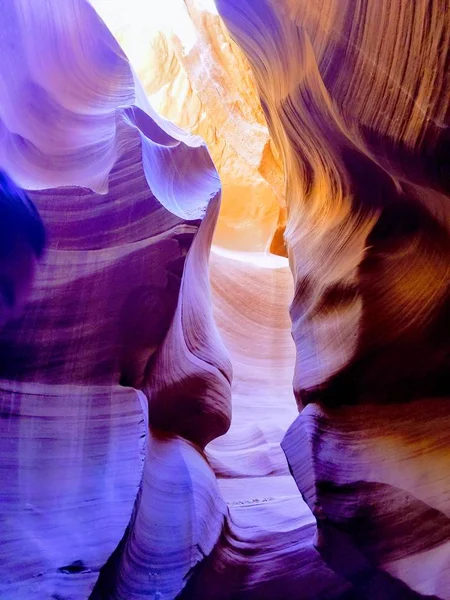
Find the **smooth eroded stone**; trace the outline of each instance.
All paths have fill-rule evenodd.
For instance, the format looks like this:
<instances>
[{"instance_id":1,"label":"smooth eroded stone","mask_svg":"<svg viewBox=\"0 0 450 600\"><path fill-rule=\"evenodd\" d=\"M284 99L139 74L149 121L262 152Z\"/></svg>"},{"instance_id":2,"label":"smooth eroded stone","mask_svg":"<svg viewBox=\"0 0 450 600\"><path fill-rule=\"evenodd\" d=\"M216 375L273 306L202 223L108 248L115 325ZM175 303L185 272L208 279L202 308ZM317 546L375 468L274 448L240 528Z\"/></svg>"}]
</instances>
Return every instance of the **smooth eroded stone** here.
<instances>
[{"instance_id":1,"label":"smooth eroded stone","mask_svg":"<svg viewBox=\"0 0 450 600\"><path fill-rule=\"evenodd\" d=\"M243 598L263 600L275 598L282 600L296 599L301 600L325 599L330 600L341 598L350 590L349 584L327 566L314 547L315 521L308 507L300 497L290 476L274 476L263 478L246 478L222 480L220 485L229 507L229 514L222 534L212 553L199 568L193 576L181 598L188 600L192 598L203 600L214 598L221 600L236 600Z\"/></svg>"},{"instance_id":2,"label":"smooth eroded stone","mask_svg":"<svg viewBox=\"0 0 450 600\"><path fill-rule=\"evenodd\" d=\"M105 568L92 599L137 600L150 597L175 598L183 589L197 564L212 552L222 530L226 509L215 475L199 449L182 438L166 435L151 428L145 460L145 465L142 485L131 524L120 550Z\"/></svg>"},{"instance_id":3,"label":"smooth eroded stone","mask_svg":"<svg viewBox=\"0 0 450 600\"><path fill-rule=\"evenodd\" d=\"M282 443L293 475L302 494L318 521L318 548L332 567L353 583L361 591L385 593L381 597L403 598L409 588L417 597L430 596L445 600L450 597L450 457L449 442L450 408L448 399L425 399L407 404L381 407L377 405L326 410L314 404L307 406L288 431Z\"/></svg>"},{"instance_id":4,"label":"smooth eroded stone","mask_svg":"<svg viewBox=\"0 0 450 600\"><path fill-rule=\"evenodd\" d=\"M33 600L67 598L86 599L93 589L101 568L119 543L130 520L143 473L147 425L143 397L134 390L117 386L59 385L0 382L1 459L0 466L1 543L0 548L0 597Z\"/></svg>"},{"instance_id":5,"label":"smooth eroded stone","mask_svg":"<svg viewBox=\"0 0 450 600\"><path fill-rule=\"evenodd\" d=\"M293 383L299 409L307 405L282 442L297 484L318 522L317 546L333 568L353 583L359 598L449 597L447 534L447 426L449 383L449 339L450 213L447 159L449 140L448 52L450 31L447 2L365 2L301 2L297 0L217 0L218 11L251 65L270 133L284 160L287 216L284 237L295 283L290 313L297 354ZM393 427L398 433L393 449Z\"/></svg>"},{"instance_id":6,"label":"smooth eroded stone","mask_svg":"<svg viewBox=\"0 0 450 600\"><path fill-rule=\"evenodd\" d=\"M173 566L163 587L175 596L193 566L211 549L219 536L224 513L215 478L200 451L182 439L175 444L189 448L162 459L156 441L143 453L150 399L150 424L158 420L158 412L175 417L163 422L169 439L184 433L200 445L226 431L229 425L231 366L213 322L209 294L208 263L209 249L220 205L221 183L204 142L173 125L153 111L128 60L90 4L84 0L52 1L40 8L28 0L1 3L3 22L0 105L0 164L27 190L41 213L50 241L23 316L9 323L0 333L1 421L0 463L6 478L1 491L6 523L1 580L5 598L86 599L94 587L101 568L123 552L124 565L129 564L127 531L138 543L143 569L126 573L111 593L130 598L128 586L147 584L152 565L163 571L169 558ZM173 536L172 554L166 554L166 534L175 513L186 536ZM189 480L199 476L188 511L182 509ZM192 437L181 428L185 414L193 416ZM194 516L198 518L199 537L188 538ZM212 498L202 513L201 503L209 493ZM157 532L148 534L148 519Z\"/></svg>"}]
</instances>

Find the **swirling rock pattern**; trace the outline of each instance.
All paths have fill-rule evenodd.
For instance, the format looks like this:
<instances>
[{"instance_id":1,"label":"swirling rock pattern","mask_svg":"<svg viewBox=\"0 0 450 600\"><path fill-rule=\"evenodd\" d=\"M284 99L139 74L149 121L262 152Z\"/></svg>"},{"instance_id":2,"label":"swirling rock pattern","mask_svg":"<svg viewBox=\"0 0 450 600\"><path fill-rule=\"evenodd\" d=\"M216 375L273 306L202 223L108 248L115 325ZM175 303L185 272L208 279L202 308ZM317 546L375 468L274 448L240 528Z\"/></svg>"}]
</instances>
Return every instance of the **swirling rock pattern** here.
<instances>
[{"instance_id":1,"label":"swirling rock pattern","mask_svg":"<svg viewBox=\"0 0 450 600\"><path fill-rule=\"evenodd\" d=\"M137 600L141 598L294 599L449 597L448 376L449 184L444 161L448 150L448 6L445 0L378 2L217 0L229 33L214 12L180 0L192 39L157 35L148 55L168 68L132 67L118 44L86 0L48 1L1 1L0 165L31 193L49 229L50 246L24 317L5 328L0 334L1 496L0 596L8 599L76 598ZM152 110L145 95L155 98L164 115L206 139L223 180L224 202L211 261L212 297L207 264L222 197L219 177L202 140L177 128ZM283 439L289 468L279 444L297 414L290 377L295 362L294 392L302 412ZM235 366L231 420L231 366L215 320ZM290 259L282 258L261 254L269 248ZM291 298L293 345L287 308Z\"/></svg>"},{"instance_id":2,"label":"swirling rock pattern","mask_svg":"<svg viewBox=\"0 0 450 600\"><path fill-rule=\"evenodd\" d=\"M260 252L271 244L283 252L282 226L285 213L283 207L284 187L281 168L267 130L248 63L229 35L212 7L199 3L171 0L150 18L147 5L137 2L131 6L95 0L95 5L129 55L147 93L162 114L184 128L201 135L207 142L223 183L223 198L210 264L215 319L233 362L233 417L229 432L206 446L206 456L216 475L229 512L225 529L211 556L195 572L184 593L186 598L239 597L271 598L279 595L282 587L286 598L298 597L300 587L304 598L335 597L347 588L345 582L326 568L313 546L314 530L311 512L302 500L290 475L280 444L284 433L297 414L292 389L292 373L295 357L290 331L288 308L293 293L291 276L286 258L279 259ZM208 432L202 427L203 411L192 413L193 407L202 408L202 395L198 394L180 410L176 393L160 388L157 378L147 386L151 396L165 401L151 406L151 420L164 419L190 440L199 441ZM174 322L166 343L179 344L179 326ZM189 374L189 364L182 369Z\"/></svg>"},{"instance_id":3,"label":"swirling rock pattern","mask_svg":"<svg viewBox=\"0 0 450 600\"><path fill-rule=\"evenodd\" d=\"M2 4L0 127L2 138L0 164L31 194L48 228L50 244L23 319L10 323L0 334L2 509L0 557L0 596L6 599L83 598L94 596L128 599L163 590L165 597L176 597L194 565L212 548L219 537L225 509L214 476L202 452L202 446L229 428L231 365L212 319L207 266L210 242L220 204L220 181L202 139L184 133L154 112L123 52L91 6L83 0L41 3L19 0ZM118 557L117 578L99 578ZM185 512L173 508L183 498ZM193 417L187 426L183 416ZM170 545L168 531L175 534Z\"/></svg>"},{"instance_id":4,"label":"swirling rock pattern","mask_svg":"<svg viewBox=\"0 0 450 600\"><path fill-rule=\"evenodd\" d=\"M271 131L283 152L287 177L288 222L285 234L295 281L295 296L290 310L298 355L294 385L297 396L308 396L338 373L358 360L358 365L349 376L354 397L391 393L398 379L401 388L408 374L417 394L428 393L444 371L445 343L431 325L438 329L445 316L449 269L448 210L443 202L446 182L440 170L438 149L446 141L447 129L436 126L447 110L443 92L436 91L433 102L422 111L422 128L431 134L423 139L392 139L373 122L359 116L357 103L350 110L340 97L342 87L356 84L349 75L356 76L352 61L346 78L347 62L342 64L336 82L330 75L336 72L328 64L333 60L334 36L341 40L339 48L348 41L349 51L362 61L370 42L361 31L362 41L354 40L343 24L342 31L328 28L326 7L303 14L301 2L296 12L285 5L276 9L268 2L248 6L248 15L243 6L224 1L217 3L230 29L245 50L253 67ZM421 173L395 153L396 145L406 145L412 155L431 154L434 158L434 171ZM402 47L389 75L393 91L402 95L403 53L410 51ZM401 110L386 90L382 102L372 106L372 113L390 111L389 121L403 118ZM397 360L388 382L379 382L388 360L392 363L394 354L408 354L408 361ZM439 71L441 53L436 49L421 70ZM366 89L373 83L371 73L361 69L359 85ZM398 18L408 33L413 24L399 11ZM433 356L423 362L422 349L425 344ZM425 28L422 35L426 40L435 35L433 29ZM380 62L377 75L380 79L383 66ZM435 13L444 5L436 1ZM295 49L297 62L289 59ZM365 114L369 113L368 102L364 101ZM430 194L430 186L441 191Z\"/></svg>"},{"instance_id":5,"label":"swirling rock pattern","mask_svg":"<svg viewBox=\"0 0 450 600\"><path fill-rule=\"evenodd\" d=\"M328 568L314 547L315 528L313 515L301 497L290 474L280 444L285 431L297 414L292 388L292 373L295 356L287 307L292 294L292 278L285 259L256 254L230 252L214 247L210 260L214 315L220 332L229 350L233 366L233 413L231 426L226 435L211 442L206 448L206 455L218 478L219 487L228 506L227 520L219 540L213 551L194 573L181 597L188 599L281 599L326 599L341 598L350 589L345 580Z\"/></svg>"},{"instance_id":6,"label":"swirling rock pattern","mask_svg":"<svg viewBox=\"0 0 450 600\"><path fill-rule=\"evenodd\" d=\"M316 402L302 412L282 443L297 482L320 525L316 544L332 567L354 585L359 598L448 597L448 446L449 340L449 183L445 157L448 152L448 96L449 6L445 1L411 3L353 2L250 1L218 0L219 12L251 64L271 133L283 157L286 176L287 225L284 235L296 287L290 313L297 352L294 387L299 407ZM389 444L396 429L395 448Z\"/></svg>"}]
</instances>

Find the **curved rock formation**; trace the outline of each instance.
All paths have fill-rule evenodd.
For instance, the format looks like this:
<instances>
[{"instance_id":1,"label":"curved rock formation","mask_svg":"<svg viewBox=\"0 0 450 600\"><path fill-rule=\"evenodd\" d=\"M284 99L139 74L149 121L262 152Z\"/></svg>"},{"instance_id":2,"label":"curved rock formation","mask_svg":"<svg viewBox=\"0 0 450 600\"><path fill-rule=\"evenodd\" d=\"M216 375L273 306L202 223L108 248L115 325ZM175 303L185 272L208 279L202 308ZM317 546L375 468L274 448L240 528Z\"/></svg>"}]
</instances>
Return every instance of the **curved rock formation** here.
<instances>
[{"instance_id":1,"label":"curved rock formation","mask_svg":"<svg viewBox=\"0 0 450 600\"><path fill-rule=\"evenodd\" d=\"M154 113L124 54L89 4L82 0L41 4L20 0L2 5L4 34L1 40L1 120L2 139L0 163L30 193L48 227L50 244L24 318L9 324L0 334L2 507L0 594L2 598L87 598L95 587L99 572L122 540L120 562L113 590L100 581L93 594L130 598L162 589L169 598L177 595L192 567L211 550L220 534L224 509L213 474L200 447L229 428L231 366L212 319L207 266L209 247L220 203L220 181L202 139L188 135ZM168 503L173 484L186 506L175 526L173 506ZM167 531L176 531L175 545L168 547ZM148 408L153 426L165 431L148 433ZM185 414L193 414L189 427L183 428Z\"/></svg>"},{"instance_id":2,"label":"curved rock formation","mask_svg":"<svg viewBox=\"0 0 450 600\"><path fill-rule=\"evenodd\" d=\"M450 391L448 342L450 256L448 186L445 155L448 150L448 88L449 14L447 2L392 2L323 3L218 0L219 11L252 66L270 130L282 154L287 178L287 221L285 237L296 289L290 309L297 352L294 387L299 407L315 402L323 407L308 406L290 430L283 444L299 488L319 521L318 547L335 570L352 583L359 597L407 598L421 595L448 598L448 463L446 422L450 407L446 397ZM395 447L386 445L395 426ZM424 419L424 429L417 429L416 418ZM411 526L419 539L411 539Z\"/></svg>"},{"instance_id":3,"label":"curved rock formation","mask_svg":"<svg viewBox=\"0 0 450 600\"><path fill-rule=\"evenodd\" d=\"M167 0L156 7L134 0L3 1L0 76L0 164L31 194L49 230L50 245L24 317L0 331L0 455L1 469L0 598L48 599L137 600L142 598L257 599L450 598L448 339L449 276L448 85L448 0L382 1L216 0L224 26L210 0ZM118 43L92 8L106 20Z\"/></svg>"},{"instance_id":4,"label":"curved rock formation","mask_svg":"<svg viewBox=\"0 0 450 600\"><path fill-rule=\"evenodd\" d=\"M391 406L364 405L336 410L322 409L314 404L307 406L282 441L294 476L308 504L313 508L318 521L317 546L332 568L353 583L360 597L403 598L433 597L445 599L449 597L450 553L449 483L448 478L450 455L448 448L448 399L427 398L409 403Z\"/></svg>"},{"instance_id":5,"label":"curved rock formation","mask_svg":"<svg viewBox=\"0 0 450 600\"><path fill-rule=\"evenodd\" d=\"M231 426L226 435L210 443L206 449L207 457L217 476L220 489L228 506L227 520L220 539L213 551L194 573L181 598L228 600L249 599L339 599L349 588L345 581L326 566L313 545L315 529L313 516L297 490L280 446L285 431L297 414L292 388L292 373L295 356L287 307L292 294L292 277L285 259L255 254L231 252L214 247L210 260L214 315L220 332L229 351L233 367L233 413Z\"/></svg>"}]
</instances>

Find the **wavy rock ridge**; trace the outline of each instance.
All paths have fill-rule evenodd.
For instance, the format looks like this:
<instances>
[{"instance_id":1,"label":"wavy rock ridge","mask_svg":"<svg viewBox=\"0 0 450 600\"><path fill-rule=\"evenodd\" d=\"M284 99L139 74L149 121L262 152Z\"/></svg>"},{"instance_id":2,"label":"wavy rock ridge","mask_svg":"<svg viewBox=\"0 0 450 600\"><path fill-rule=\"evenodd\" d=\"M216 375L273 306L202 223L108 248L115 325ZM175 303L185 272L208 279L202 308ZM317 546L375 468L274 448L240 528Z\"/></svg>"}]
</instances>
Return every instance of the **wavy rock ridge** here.
<instances>
[{"instance_id":1,"label":"wavy rock ridge","mask_svg":"<svg viewBox=\"0 0 450 600\"><path fill-rule=\"evenodd\" d=\"M218 0L219 12L252 66L269 128L283 158L286 175L287 224L284 235L296 289L290 311L297 352L294 386L299 408L308 405L285 436L283 447L298 485L318 521L317 547L333 569L353 585L358 598L449 597L448 478L448 435L445 423L449 413L449 254L448 154L448 4L444 2L396 3L362 2L242 2Z\"/></svg>"},{"instance_id":2,"label":"wavy rock ridge","mask_svg":"<svg viewBox=\"0 0 450 600\"><path fill-rule=\"evenodd\" d=\"M213 473L202 453L202 445L229 428L231 367L212 318L207 266L210 242L220 203L220 181L203 141L173 126L152 111L126 57L90 5L81 0L62 3L3 2L4 35L2 39L1 90L1 166L29 191L49 230L50 245L24 317L1 332L1 397L2 529L0 591L1 598L88 598L90 594L128 599L159 592L171 598L179 592L190 569L213 548L222 528L224 508ZM99 570L117 558L114 578L99 579Z\"/></svg>"}]
</instances>

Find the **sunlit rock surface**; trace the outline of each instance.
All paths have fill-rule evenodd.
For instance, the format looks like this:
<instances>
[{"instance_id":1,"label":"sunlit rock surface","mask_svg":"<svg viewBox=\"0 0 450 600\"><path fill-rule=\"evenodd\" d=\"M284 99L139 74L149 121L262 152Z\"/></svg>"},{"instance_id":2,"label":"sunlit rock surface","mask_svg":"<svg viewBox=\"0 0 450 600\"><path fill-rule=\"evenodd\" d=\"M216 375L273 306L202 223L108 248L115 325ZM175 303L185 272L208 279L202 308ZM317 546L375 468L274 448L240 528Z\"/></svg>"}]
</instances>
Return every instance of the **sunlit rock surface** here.
<instances>
[{"instance_id":1,"label":"sunlit rock surface","mask_svg":"<svg viewBox=\"0 0 450 600\"><path fill-rule=\"evenodd\" d=\"M299 408L310 403L291 428L283 443L296 483L318 520L317 547L333 569L352 583L358 598L449 597L449 433L449 333L450 210L448 202L449 14L447 2L326 2L218 0L219 11L252 66L271 134L283 157L286 174L287 221L285 237L295 289L291 306L292 330L297 352L294 385Z\"/></svg>"},{"instance_id":2,"label":"sunlit rock surface","mask_svg":"<svg viewBox=\"0 0 450 600\"><path fill-rule=\"evenodd\" d=\"M265 251L270 245L279 221L284 222L284 184L281 160L269 135L252 74L245 56L230 38L219 17L212 0L168 0L158 6L153 2L110 0L91 0L93 4L123 47L135 69L153 106L162 115L186 130L202 136L207 144L220 175L223 189L221 211L215 234L215 243L229 249L245 251Z\"/></svg>"}]
</instances>

